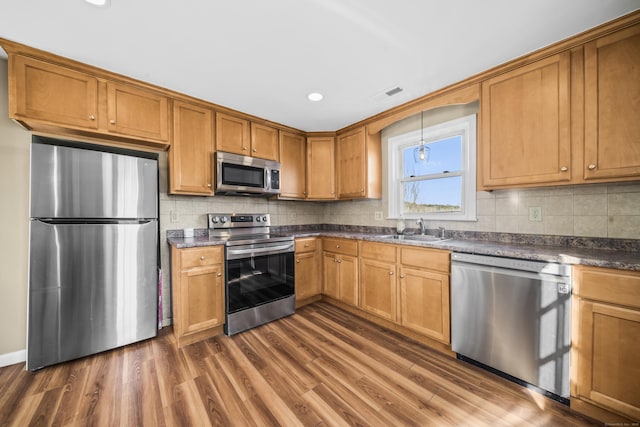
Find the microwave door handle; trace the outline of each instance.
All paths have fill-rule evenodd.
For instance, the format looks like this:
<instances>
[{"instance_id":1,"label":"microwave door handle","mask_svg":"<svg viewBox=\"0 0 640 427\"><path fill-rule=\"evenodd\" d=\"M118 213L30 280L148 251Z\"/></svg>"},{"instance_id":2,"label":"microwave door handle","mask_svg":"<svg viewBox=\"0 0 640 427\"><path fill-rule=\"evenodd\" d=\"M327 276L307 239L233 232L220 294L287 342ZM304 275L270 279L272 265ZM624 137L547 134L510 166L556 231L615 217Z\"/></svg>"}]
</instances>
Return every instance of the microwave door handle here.
<instances>
[{"instance_id":1,"label":"microwave door handle","mask_svg":"<svg viewBox=\"0 0 640 427\"><path fill-rule=\"evenodd\" d=\"M271 177L270 168L266 167L264 168L265 180L265 184L266 182L265 189L267 190L271 190L272 186L271 185Z\"/></svg>"}]
</instances>

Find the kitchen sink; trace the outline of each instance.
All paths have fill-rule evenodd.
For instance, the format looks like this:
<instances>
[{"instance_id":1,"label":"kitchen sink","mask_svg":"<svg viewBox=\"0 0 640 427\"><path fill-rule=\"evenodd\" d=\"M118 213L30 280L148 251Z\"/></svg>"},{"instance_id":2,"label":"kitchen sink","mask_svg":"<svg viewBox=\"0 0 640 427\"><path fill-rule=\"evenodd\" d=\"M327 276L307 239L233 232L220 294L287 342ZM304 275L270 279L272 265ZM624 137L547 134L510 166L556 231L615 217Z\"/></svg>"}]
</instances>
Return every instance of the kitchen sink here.
<instances>
[{"instance_id":1,"label":"kitchen sink","mask_svg":"<svg viewBox=\"0 0 640 427\"><path fill-rule=\"evenodd\" d=\"M400 240L422 242L428 242L432 243L441 242L451 239L444 239L440 237L431 235L382 235L381 238L386 238L394 240Z\"/></svg>"}]
</instances>

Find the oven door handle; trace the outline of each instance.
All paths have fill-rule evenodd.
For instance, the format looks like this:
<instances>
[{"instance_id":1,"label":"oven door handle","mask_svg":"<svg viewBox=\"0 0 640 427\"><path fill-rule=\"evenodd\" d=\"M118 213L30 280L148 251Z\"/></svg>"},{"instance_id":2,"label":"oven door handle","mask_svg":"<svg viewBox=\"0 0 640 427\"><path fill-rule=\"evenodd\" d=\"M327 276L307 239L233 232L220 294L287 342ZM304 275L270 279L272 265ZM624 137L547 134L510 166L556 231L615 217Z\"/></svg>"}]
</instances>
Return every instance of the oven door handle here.
<instances>
[{"instance_id":1,"label":"oven door handle","mask_svg":"<svg viewBox=\"0 0 640 427\"><path fill-rule=\"evenodd\" d=\"M227 259L236 259L244 257L246 255L257 256L262 255L266 255L278 253L282 253L293 252L294 243L288 243L284 245L271 246L255 248L243 249L239 249L227 248Z\"/></svg>"}]
</instances>

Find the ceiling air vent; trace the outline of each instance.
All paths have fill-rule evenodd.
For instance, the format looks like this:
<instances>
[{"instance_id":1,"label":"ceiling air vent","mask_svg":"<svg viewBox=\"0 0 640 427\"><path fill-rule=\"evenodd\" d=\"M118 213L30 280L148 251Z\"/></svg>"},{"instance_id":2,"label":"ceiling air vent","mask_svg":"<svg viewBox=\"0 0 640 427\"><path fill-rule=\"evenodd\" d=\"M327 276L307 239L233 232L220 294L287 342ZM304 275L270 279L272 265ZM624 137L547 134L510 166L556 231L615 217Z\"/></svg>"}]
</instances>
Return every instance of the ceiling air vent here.
<instances>
[{"instance_id":1,"label":"ceiling air vent","mask_svg":"<svg viewBox=\"0 0 640 427\"><path fill-rule=\"evenodd\" d=\"M389 90L385 92L386 95L390 97L395 95L403 91L403 89L399 87L395 87L395 88Z\"/></svg>"}]
</instances>

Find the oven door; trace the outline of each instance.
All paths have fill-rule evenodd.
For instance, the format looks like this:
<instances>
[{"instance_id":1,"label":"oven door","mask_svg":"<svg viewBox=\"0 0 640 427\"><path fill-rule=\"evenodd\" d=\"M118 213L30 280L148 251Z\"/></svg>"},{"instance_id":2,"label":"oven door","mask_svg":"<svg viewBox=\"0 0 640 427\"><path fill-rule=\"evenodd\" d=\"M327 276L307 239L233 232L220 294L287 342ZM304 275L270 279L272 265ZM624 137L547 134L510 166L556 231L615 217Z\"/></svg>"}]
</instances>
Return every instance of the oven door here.
<instances>
[{"instance_id":1,"label":"oven door","mask_svg":"<svg viewBox=\"0 0 640 427\"><path fill-rule=\"evenodd\" d=\"M252 308L294 295L294 259L293 242L280 242L276 244L263 244L241 245L227 248L226 275L226 307L227 315L243 310Z\"/></svg>"}]
</instances>

